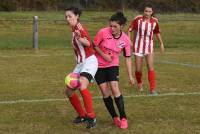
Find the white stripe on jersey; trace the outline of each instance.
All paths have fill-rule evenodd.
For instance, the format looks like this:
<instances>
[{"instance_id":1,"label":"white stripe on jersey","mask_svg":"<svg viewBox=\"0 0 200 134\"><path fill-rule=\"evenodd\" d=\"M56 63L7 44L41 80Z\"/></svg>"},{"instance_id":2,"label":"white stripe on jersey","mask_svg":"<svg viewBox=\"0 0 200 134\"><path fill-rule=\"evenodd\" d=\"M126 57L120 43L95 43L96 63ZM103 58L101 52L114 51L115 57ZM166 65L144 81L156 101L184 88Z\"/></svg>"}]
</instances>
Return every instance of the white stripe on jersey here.
<instances>
[{"instance_id":1,"label":"white stripe on jersey","mask_svg":"<svg viewBox=\"0 0 200 134\"><path fill-rule=\"evenodd\" d=\"M143 48L144 50L144 54L152 53L153 51L153 30L154 30L156 26L156 22L152 22L154 23L144 21L141 19L139 20L138 21L138 28L135 39L135 53L139 53L143 54ZM147 29L145 26L147 23ZM145 30L147 30L146 33L145 35ZM146 37L143 36L147 35L146 36ZM138 50L140 51L137 51Z\"/></svg>"},{"instance_id":2,"label":"white stripe on jersey","mask_svg":"<svg viewBox=\"0 0 200 134\"><path fill-rule=\"evenodd\" d=\"M142 23L141 31L142 29L141 33L142 32L141 34L140 43L139 53L143 53L143 45L145 45L144 42L144 38L145 24L147 23L143 22ZM141 19L141 21L142 21L142 20Z\"/></svg>"},{"instance_id":3,"label":"white stripe on jersey","mask_svg":"<svg viewBox=\"0 0 200 134\"><path fill-rule=\"evenodd\" d=\"M80 42L76 40L76 41L78 45L78 47L80 51L82 57L82 61L81 62L80 55L78 55L79 59L78 61L79 63L85 61L86 57L86 54L83 46Z\"/></svg>"},{"instance_id":4,"label":"white stripe on jersey","mask_svg":"<svg viewBox=\"0 0 200 134\"><path fill-rule=\"evenodd\" d=\"M136 52L138 47L139 41L140 29L139 31L140 25L140 21L142 20L138 20L138 30L136 34L135 45L135 52Z\"/></svg>"}]
</instances>

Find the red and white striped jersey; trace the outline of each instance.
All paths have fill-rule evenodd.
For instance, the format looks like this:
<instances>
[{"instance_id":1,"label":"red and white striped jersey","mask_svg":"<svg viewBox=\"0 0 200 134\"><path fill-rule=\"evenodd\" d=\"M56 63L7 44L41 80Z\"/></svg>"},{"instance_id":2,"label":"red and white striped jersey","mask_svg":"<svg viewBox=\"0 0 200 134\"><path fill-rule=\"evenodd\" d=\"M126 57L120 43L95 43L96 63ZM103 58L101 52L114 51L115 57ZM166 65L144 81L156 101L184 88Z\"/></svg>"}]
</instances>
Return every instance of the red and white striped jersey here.
<instances>
[{"instance_id":1,"label":"red and white striped jersey","mask_svg":"<svg viewBox=\"0 0 200 134\"><path fill-rule=\"evenodd\" d=\"M139 15L132 21L129 27L129 32L132 32L134 29L134 42L133 49L134 53L144 54L148 54L153 52L153 45L154 47L153 38L153 34L157 34L160 33L159 25L158 24L158 20L156 18L152 17L150 20L150 21L145 20L144 16L140 15Z\"/></svg>"},{"instance_id":2,"label":"red and white striped jersey","mask_svg":"<svg viewBox=\"0 0 200 134\"><path fill-rule=\"evenodd\" d=\"M80 63L85 61L85 59L94 54L94 51L91 41L89 34L85 26L84 28L80 23L76 23L78 24L72 29L72 43L73 47L76 57L77 63ZM90 46L85 46L79 42L76 36L75 31L79 31L81 35L81 38L85 38L86 39L90 42Z\"/></svg>"}]
</instances>

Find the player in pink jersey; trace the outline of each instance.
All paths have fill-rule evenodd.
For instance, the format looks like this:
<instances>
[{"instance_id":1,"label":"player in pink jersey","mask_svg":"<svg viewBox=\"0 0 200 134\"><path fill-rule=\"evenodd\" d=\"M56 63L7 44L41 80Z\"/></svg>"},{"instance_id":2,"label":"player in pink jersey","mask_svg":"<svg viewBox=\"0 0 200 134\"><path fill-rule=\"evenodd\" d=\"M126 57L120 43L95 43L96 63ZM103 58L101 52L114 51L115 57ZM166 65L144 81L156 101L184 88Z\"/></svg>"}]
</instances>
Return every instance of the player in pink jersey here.
<instances>
[{"instance_id":1,"label":"player in pink jersey","mask_svg":"<svg viewBox=\"0 0 200 134\"><path fill-rule=\"evenodd\" d=\"M81 24L79 20L81 13L81 12L78 8L74 7L70 7L66 9L65 14L66 20L72 29L72 45L76 56L77 64L74 70L72 71L75 73L79 73L80 75L80 86L79 90L81 95L83 99L85 110L84 110L78 97L73 90L67 87L66 90L66 94L68 97L72 105L78 114L78 116L74 119L73 123L80 124L78 123L86 122L87 124L86 128L91 128L95 126L96 124L96 120L92 105L92 97L89 91L88 87L89 83L94 77L96 73L98 66L98 62L96 56L94 55L94 51L92 45L89 35L87 31Z\"/></svg>"},{"instance_id":2,"label":"player in pink jersey","mask_svg":"<svg viewBox=\"0 0 200 134\"><path fill-rule=\"evenodd\" d=\"M102 93L104 102L107 109L110 114L111 115L115 125L125 130L128 126L128 124L124 107L124 104L123 97L119 89L119 83L118 85L119 75L119 58L121 51L124 54L129 78L131 84L134 84L134 80L132 76L132 72L131 51L131 42L129 38L122 30L126 22L126 19L123 14L124 13L118 12L110 17L110 27L102 28L96 35L94 39L94 44L96 52L96 56L98 60L98 64L99 64L98 70L95 76L95 79ZM116 112L113 104L113 100L109 91L110 87L116 104L120 114L120 119L118 116Z\"/></svg>"},{"instance_id":3,"label":"player in pink jersey","mask_svg":"<svg viewBox=\"0 0 200 134\"><path fill-rule=\"evenodd\" d=\"M143 90L142 84L142 66L143 58L145 57L147 65L148 71L148 78L150 86L150 94L155 95L157 95L157 92L155 91L156 85L155 78L155 74L153 62L154 58L153 49L154 44L153 43L153 35L156 34L156 36L160 42L160 50L162 54L164 51L164 47L162 39L160 33L159 25L158 24L158 20L154 17L153 16L154 12L152 6L150 5L146 5L144 9L144 14L142 15L137 16L131 23L128 31L128 35L131 39L131 32L134 31L134 36L133 49L135 57L135 65L136 67L135 74L138 85L138 90L141 91Z\"/></svg>"}]
</instances>

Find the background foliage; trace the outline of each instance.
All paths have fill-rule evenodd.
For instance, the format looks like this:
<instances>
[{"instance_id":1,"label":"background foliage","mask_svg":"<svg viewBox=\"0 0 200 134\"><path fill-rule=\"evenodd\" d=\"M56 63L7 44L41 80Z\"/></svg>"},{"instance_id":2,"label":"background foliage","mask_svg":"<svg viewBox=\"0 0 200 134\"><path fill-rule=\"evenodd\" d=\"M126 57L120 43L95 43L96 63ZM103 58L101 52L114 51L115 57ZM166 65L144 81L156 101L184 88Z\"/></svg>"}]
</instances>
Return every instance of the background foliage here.
<instances>
[{"instance_id":1,"label":"background foliage","mask_svg":"<svg viewBox=\"0 0 200 134\"><path fill-rule=\"evenodd\" d=\"M140 10L142 7L143 3L147 2L148 1L152 2L156 9L161 12L194 12L196 13L200 11L200 0L150 0L100 0L0 0L0 11L21 11L40 10L38 11L45 10L62 10L68 6L71 5L75 5L83 8L87 10L108 10L125 9Z\"/></svg>"}]
</instances>

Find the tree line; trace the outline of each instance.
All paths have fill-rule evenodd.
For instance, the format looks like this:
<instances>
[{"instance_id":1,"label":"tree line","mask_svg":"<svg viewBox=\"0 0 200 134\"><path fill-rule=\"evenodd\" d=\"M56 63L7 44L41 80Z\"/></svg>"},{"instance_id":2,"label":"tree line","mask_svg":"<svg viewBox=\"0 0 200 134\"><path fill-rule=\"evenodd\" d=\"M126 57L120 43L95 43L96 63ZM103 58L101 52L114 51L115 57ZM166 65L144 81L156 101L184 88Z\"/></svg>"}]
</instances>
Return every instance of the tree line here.
<instances>
[{"instance_id":1,"label":"tree line","mask_svg":"<svg viewBox=\"0 0 200 134\"><path fill-rule=\"evenodd\" d=\"M141 10L143 7L144 3L149 2L150 2L154 5L155 9L159 11L160 12L192 12L199 13L200 11L200 0L0 0L0 11L34 11L32 10L39 11L49 11L51 10L56 11L63 10L67 7L71 5L77 6L85 10L115 10L120 9Z\"/></svg>"}]
</instances>

